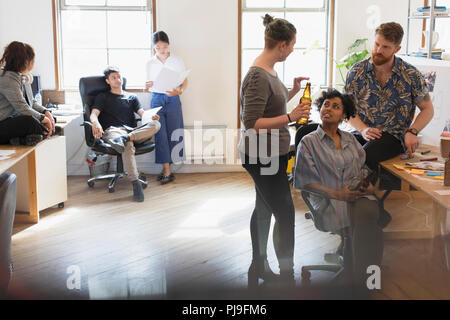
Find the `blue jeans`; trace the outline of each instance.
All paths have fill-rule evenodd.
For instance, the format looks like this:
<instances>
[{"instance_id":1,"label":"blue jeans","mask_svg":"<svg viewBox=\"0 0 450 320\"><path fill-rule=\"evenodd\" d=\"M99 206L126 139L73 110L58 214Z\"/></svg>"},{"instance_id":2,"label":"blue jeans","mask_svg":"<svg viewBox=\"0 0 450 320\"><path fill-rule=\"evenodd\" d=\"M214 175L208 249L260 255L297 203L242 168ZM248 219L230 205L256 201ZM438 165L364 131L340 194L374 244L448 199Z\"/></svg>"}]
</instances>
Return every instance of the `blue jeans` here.
<instances>
[{"instance_id":1,"label":"blue jeans","mask_svg":"<svg viewBox=\"0 0 450 320\"><path fill-rule=\"evenodd\" d=\"M180 99L178 95L177 96L169 97L165 94L159 93L152 93L151 108L154 108L162 106L162 109L157 113L160 117L159 121L161 125L161 128L155 136L155 162L160 164L167 163L177 163L185 160L184 143L184 126Z\"/></svg>"}]
</instances>

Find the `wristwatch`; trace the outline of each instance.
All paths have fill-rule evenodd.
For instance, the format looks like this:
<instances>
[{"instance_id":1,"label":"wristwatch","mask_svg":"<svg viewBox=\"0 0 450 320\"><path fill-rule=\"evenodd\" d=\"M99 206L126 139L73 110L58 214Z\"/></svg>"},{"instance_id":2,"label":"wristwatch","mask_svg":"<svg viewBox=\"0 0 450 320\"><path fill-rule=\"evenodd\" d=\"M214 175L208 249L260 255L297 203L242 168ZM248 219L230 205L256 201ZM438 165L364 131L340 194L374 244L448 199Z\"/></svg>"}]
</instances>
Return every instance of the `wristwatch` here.
<instances>
[{"instance_id":1,"label":"wristwatch","mask_svg":"<svg viewBox=\"0 0 450 320\"><path fill-rule=\"evenodd\" d=\"M409 132L412 134L417 136L419 132L416 128L409 128L405 131L405 135L408 131Z\"/></svg>"}]
</instances>

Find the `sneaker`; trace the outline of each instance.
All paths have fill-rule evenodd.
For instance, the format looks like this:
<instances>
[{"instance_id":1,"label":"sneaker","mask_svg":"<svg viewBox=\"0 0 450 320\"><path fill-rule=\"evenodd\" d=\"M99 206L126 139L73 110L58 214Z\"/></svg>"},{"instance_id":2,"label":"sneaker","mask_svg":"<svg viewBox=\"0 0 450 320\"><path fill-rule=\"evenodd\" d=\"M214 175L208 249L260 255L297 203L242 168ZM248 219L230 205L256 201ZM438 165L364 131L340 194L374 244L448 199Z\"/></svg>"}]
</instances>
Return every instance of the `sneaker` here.
<instances>
[{"instance_id":1,"label":"sneaker","mask_svg":"<svg viewBox=\"0 0 450 320\"><path fill-rule=\"evenodd\" d=\"M174 179L175 181L175 177L173 173L171 173L167 176L165 176L163 175L160 180L161 184L166 184L173 181Z\"/></svg>"},{"instance_id":2,"label":"sneaker","mask_svg":"<svg viewBox=\"0 0 450 320\"><path fill-rule=\"evenodd\" d=\"M143 188L141 182L138 180L136 180L132 182L133 188L133 200L137 202L142 202L144 201L144 197Z\"/></svg>"},{"instance_id":3,"label":"sneaker","mask_svg":"<svg viewBox=\"0 0 450 320\"><path fill-rule=\"evenodd\" d=\"M157 177L157 181L161 181L164 176L163 172L161 172Z\"/></svg>"},{"instance_id":4,"label":"sneaker","mask_svg":"<svg viewBox=\"0 0 450 320\"><path fill-rule=\"evenodd\" d=\"M108 142L115 151L121 154L122 153L124 152L126 142L130 140L125 137L126 136L121 136L111 140Z\"/></svg>"}]
</instances>

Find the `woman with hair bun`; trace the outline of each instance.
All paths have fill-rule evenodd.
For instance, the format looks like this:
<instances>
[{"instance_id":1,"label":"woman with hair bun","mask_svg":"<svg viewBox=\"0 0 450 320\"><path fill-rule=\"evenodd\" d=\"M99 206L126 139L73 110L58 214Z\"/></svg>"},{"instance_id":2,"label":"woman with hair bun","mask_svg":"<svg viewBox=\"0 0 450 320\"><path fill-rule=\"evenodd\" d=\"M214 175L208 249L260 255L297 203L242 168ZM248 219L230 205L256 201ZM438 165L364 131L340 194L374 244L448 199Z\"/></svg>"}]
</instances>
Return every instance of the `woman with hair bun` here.
<instances>
[{"instance_id":1,"label":"woman with hair bun","mask_svg":"<svg viewBox=\"0 0 450 320\"><path fill-rule=\"evenodd\" d=\"M295 285L294 272L294 224L295 212L286 171L290 144L290 135L288 129L288 124L296 121L302 117L309 118L309 104L299 104L288 114L286 110L287 103L300 91L301 81L309 79L305 77L298 77L293 80L293 88L289 91L278 77L274 68L276 63L283 62L293 51L296 40L296 28L286 20L273 17L267 14L263 18L263 23L265 27L265 46L263 51L256 59L242 82L240 95L241 107L241 120L243 125L239 149L243 166L253 179L256 191L256 200L250 224L250 231L252 243L253 258L248 273L248 281L249 287L257 285L259 279L266 281L280 281L289 286ZM279 263L280 277L271 271L267 258L267 245L272 214L275 218L273 237L274 246Z\"/></svg>"},{"instance_id":2,"label":"woman with hair bun","mask_svg":"<svg viewBox=\"0 0 450 320\"><path fill-rule=\"evenodd\" d=\"M171 53L169 46L169 36L163 31L158 31L153 34L152 41L154 46L155 54L147 64L147 76L146 89L152 91L151 108L163 107L158 113L161 126L160 130L155 136L155 162L162 164L163 169L157 179L162 184L169 183L175 179L174 175L171 171L170 164L174 162L180 162L185 159L184 148L184 139L183 130L184 126L181 105L180 96L187 87L188 80L186 78L181 85L169 91L163 92L153 89L154 83L152 77L158 74L162 68L167 68L180 73L185 71L185 66L183 60L179 57ZM172 141L172 134L176 131L177 141ZM174 149L179 153L172 155ZM171 158L175 155L175 159Z\"/></svg>"},{"instance_id":3,"label":"woman with hair bun","mask_svg":"<svg viewBox=\"0 0 450 320\"><path fill-rule=\"evenodd\" d=\"M33 68L35 59L35 54L33 48L28 44L16 41L12 41L5 49L0 61L0 144L10 143L15 145L19 144L28 145L34 145L43 139L45 135L52 134L55 130L55 122L50 112L45 108L36 102L32 95L31 85L33 78L30 72Z\"/></svg>"}]
</instances>

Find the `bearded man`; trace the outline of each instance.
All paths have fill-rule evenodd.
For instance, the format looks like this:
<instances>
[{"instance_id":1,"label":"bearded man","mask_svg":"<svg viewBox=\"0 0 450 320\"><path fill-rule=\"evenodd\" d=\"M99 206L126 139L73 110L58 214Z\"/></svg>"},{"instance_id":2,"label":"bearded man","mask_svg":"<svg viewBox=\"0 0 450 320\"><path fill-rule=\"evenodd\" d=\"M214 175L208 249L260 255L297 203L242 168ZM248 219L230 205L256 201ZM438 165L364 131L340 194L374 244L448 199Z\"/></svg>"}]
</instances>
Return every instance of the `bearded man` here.
<instances>
[{"instance_id":1,"label":"bearded man","mask_svg":"<svg viewBox=\"0 0 450 320\"><path fill-rule=\"evenodd\" d=\"M412 156L419 144L418 134L433 118L434 110L424 78L416 68L394 55L401 49L400 45L404 34L402 27L397 22L383 23L376 29L374 45L371 57L354 65L348 74L345 87L346 93L353 94L357 101L357 116L349 120L350 124L358 131L354 134L366 151L366 163L371 170L377 171L379 162L392 158L403 152L407 152ZM415 119L416 105L420 110Z\"/></svg>"}]
</instances>

